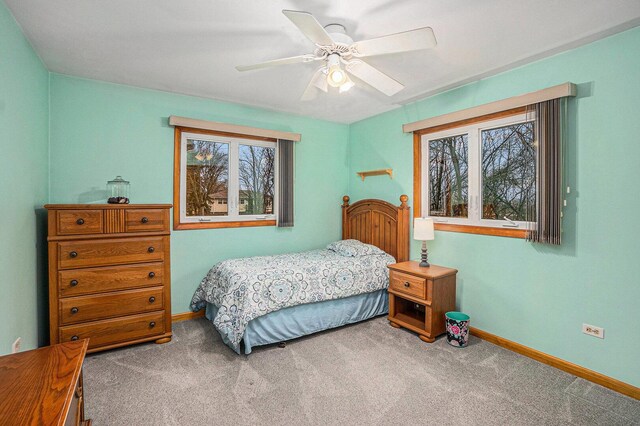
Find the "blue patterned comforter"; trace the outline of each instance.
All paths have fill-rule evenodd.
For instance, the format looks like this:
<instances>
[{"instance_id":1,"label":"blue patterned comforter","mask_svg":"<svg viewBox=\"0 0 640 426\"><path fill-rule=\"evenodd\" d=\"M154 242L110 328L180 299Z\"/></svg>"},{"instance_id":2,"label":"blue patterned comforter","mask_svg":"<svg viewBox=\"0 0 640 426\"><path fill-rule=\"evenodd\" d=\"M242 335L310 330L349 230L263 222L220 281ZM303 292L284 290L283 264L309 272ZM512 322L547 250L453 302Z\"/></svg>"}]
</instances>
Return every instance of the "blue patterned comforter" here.
<instances>
[{"instance_id":1,"label":"blue patterned comforter","mask_svg":"<svg viewBox=\"0 0 640 426\"><path fill-rule=\"evenodd\" d=\"M227 344L240 354L240 344L249 321L269 313L288 307L309 303L342 298L375 291L388 287L389 282L387 265L395 262L394 258L386 253L361 256L345 256L330 250L323 249L299 253L227 260L216 264L202 281L196 291L191 302L191 310L196 311L205 307L207 302L214 303L219 309L213 322Z\"/></svg>"}]
</instances>

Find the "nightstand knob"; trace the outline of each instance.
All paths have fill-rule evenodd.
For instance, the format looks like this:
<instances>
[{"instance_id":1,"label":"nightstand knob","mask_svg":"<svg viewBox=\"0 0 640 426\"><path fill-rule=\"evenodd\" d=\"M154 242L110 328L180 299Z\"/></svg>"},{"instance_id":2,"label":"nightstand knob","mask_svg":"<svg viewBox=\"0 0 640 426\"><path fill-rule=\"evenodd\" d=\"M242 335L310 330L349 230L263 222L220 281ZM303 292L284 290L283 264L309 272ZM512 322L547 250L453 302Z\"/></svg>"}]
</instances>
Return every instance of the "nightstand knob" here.
<instances>
[{"instance_id":1,"label":"nightstand knob","mask_svg":"<svg viewBox=\"0 0 640 426\"><path fill-rule=\"evenodd\" d=\"M142 217L141 219L141 223L145 224L148 223L149 219L146 217Z\"/></svg>"},{"instance_id":2,"label":"nightstand knob","mask_svg":"<svg viewBox=\"0 0 640 426\"><path fill-rule=\"evenodd\" d=\"M149 247L148 250L149 253L153 253L155 251L154 247Z\"/></svg>"},{"instance_id":3,"label":"nightstand knob","mask_svg":"<svg viewBox=\"0 0 640 426\"><path fill-rule=\"evenodd\" d=\"M71 313L74 314L78 313L79 309L77 307L73 307L72 309L71 307Z\"/></svg>"},{"instance_id":4,"label":"nightstand knob","mask_svg":"<svg viewBox=\"0 0 640 426\"><path fill-rule=\"evenodd\" d=\"M410 287L410 283L408 282L404 282L404 287L406 287L406 288Z\"/></svg>"},{"instance_id":5,"label":"nightstand knob","mask_svg":"<svg viewBox=\"0 0 640 426\"><path fill-rule=\"evenodd\" d=\"M77 225L83 225L85 223L84 219L80 218L76 221Z\"/></svg>"},{"instance_id":6,"label":"nightstand knob","mask_svg":"<svg viewBox=\"0 0 640 426\"><path fill-rule=\"evenodd\" d=\"M79 339L80 338L76 335L73 335L70 340L73 341L75 341Z\"/></svg>"},{"instance_id":7,"label":"nightstand knob","mask_svg":"<svg viewBox=\"0 0 640 426\"><path fill-rule=\"evenodd\" d=\"M70 257L72 258L76 258L78 255L79 254L75 251L71 251L69 254Z\"/></svg>"},{"instance_id":8,"label":"nightstand knob","mask_svg":"<svg viewBox=\"0 0 640 426\"><path fill-rule=\"evenodd\" d=\"M78 281L74 279L75 280L71 280L70 282L70 286L74 287L78 285Z\"/></svg>"},{"instance_id":9,"label":"nightstand knob","mask_svg":"<svg viewBox=\"0 0 640 426\"><path fill-rule=\"evenodd\" d=\"M155 276L155 272L151 271L153 272L149 272L148 277L150 278L154 278Z\"/></svg>"},{"instance_id":10,"label":"nightstand knob","mask_svg":"<svg viewBox=\"0 0 640 426\"><path fill-rule=\"evenodd\" d=\"M156 299L154 299L156 298L152 296L148 299L150 303L154 303Z\"/></svg>"},{"instance_id":11,"label":"nightstand knob","mask_svg":"<svg viewBox=\"0 0 640 426\"><path fill-rule=\"evenodd\" d=\"M152 322L149 323L150 328L151 328L155 327L156 323L152 321Z\"/></svg>"}]
</instances>

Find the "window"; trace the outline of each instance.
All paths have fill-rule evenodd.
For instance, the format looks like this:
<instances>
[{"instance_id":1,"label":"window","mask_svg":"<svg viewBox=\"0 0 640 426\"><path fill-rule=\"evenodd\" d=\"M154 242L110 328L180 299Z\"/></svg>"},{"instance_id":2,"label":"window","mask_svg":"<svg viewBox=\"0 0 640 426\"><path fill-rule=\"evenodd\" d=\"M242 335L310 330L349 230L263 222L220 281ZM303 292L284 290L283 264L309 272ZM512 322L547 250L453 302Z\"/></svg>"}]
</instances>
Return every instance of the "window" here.
<instances>
[{"instance_id":1,"label":"window","mask_svg":"<svg viewBox=\"0 0 640 426\"><path fill-rule=\"evenodd\" d=\"M277 201L277 151L276 141L272 139L197 130L176 128L176 162L179 162L179 208L179 223L174 225L175 229L230 227L275 225L275 208Z\"/></svg>"},{"instance_id":2,"label":"window","mask_svg":"<svg viewBox=\"0 0 640 426\"><path fill-rule=\"evenodd\" d=\"M465 231L460 226L492 228L500 231L476 231L480 233L524 237L528 223L535 210L536 198L536 155L534 121L532 115L523 113L515 115L472 122L429 133L423 133L420 137L420 154L422 215L434 217L437 229Z\"/></svg>"}]
</instances>

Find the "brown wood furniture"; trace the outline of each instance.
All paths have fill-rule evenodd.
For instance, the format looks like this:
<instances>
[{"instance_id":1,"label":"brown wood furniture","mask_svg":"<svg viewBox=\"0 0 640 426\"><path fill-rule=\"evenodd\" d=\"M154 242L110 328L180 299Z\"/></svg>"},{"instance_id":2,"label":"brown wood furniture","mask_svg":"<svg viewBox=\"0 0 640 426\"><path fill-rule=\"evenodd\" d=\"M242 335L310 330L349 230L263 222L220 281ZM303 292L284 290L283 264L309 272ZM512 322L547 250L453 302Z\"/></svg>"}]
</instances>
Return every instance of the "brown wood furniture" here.
<instances>
[{"instance_id":1,"label":"brown wood furniture","mask_svg":"<svg viewBox=\"0 0 640 426\"><path fill-rule=\"evenodd\" d=\"M409 259L409 243L410 209L407 204L408 195L400 195L401 206L396 206L385 201L376 199L366 199L349 204L350 198L344 195L342 209L343 214L342 227L342 239L355 239L368 244L374 245L394 257L398 263Z\"/></svg>"},{"instance_id":2,"label":"brown wood furniture","mask_svg":"<svg viewBox=\"0 0 640 426\"><path fill-rule=\"evenodd\" d=\"M446 331L445 322L445 312L455 311L456 287L456 278L457 270L440 266L420 267L417 261L406 261L388 266L390 273L389 296L389 314L388 319L393 327L399 328L403 327L418 333L420 339L430 343L434 341L436 337Z\"/></svg>"},{"instance_id":3,"label":"brown wood furniture","mask_svg":"<svg viewBox=\"0 0 640 426\"><path fill-rule=\"evenodd\" d=\"M148 341L163 343L171 341L170 260L170 204L139 205L127 204L85 204L81 205L46 205L48 212L49 286L50 344L90 338L88 351L93 352Z\"/></svg>"},{"instance_id":4,"label":"brown wood furniture","mask_svg":"<svg viewBox=\"0 0 640 426\"><path fill-rule=\"evenodd\" d=\"M89 342L85 339L78 341L61 343L56 345L0 357L0 425L91 425L91 420L84 419L84 401L82 381L82 366Z\"/></svg>"}]
</instances>

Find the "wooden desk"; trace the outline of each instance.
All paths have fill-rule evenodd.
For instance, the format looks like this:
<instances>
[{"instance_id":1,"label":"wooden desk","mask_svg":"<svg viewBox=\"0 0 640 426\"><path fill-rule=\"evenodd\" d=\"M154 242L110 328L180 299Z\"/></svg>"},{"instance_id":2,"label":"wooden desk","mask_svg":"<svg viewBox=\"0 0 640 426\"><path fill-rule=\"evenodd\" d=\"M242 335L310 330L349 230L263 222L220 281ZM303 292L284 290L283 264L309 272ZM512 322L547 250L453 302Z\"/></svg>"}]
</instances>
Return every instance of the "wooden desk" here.
<instances>
[{"instance_id":1,"label":"wooden desk","mask_svg":"<svg viewBox=\"0 0 640 426\"><path fill-rule=\"evenodd\" d=\"M82 381L82 366L88 346L88 340L84 339L0 357L0 425L91 425L91 420L84 420L84 407Z\"/></svg>"}]
</instances>

